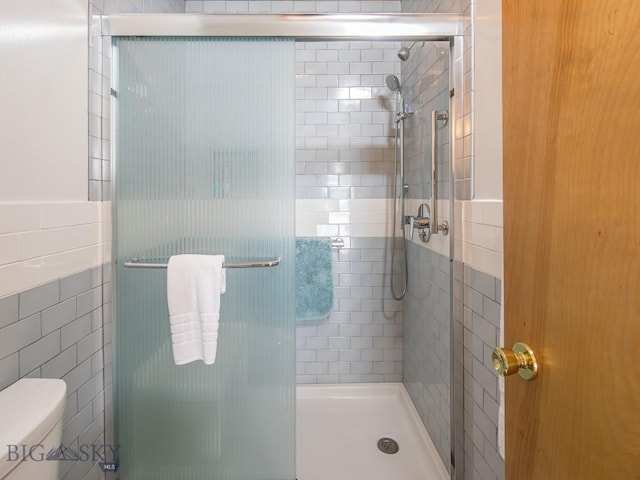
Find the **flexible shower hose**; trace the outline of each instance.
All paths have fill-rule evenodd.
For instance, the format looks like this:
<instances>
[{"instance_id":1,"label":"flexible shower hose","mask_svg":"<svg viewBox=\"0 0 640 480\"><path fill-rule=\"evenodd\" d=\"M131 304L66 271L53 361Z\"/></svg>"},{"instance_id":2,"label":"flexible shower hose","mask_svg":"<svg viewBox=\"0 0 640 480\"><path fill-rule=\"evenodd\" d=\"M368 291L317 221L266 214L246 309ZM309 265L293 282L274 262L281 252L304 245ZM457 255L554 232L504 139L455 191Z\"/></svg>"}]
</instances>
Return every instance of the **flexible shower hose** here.
<instances>
[{"instance_id":1,"label":"flexible shower hose","mask_svg":"<svg viewBox=\"0 0 640 480\"><path fill-rule=\"evenodd\" d=\"M404 281L402 291L398 296L396 293L394 284L395 254L395 250L397 211L397 203L399 197L400 202L404 202L404 185L401 185L401 194L398 198L398 193L397 189L398 185L398 141L399 123L405 119L398 118L396 123L394 149L394 198L393 221L393 241L391 251L391 279L390 283L392 296L396 300L402 300L406 294L408 281L407 255L405 243L405 229L404 218L401 219L401 232L402 236L401 249L403 254L404 264ZM400 184L404 183L403 171L400 174Z\"/></svg>"}]
</instances>

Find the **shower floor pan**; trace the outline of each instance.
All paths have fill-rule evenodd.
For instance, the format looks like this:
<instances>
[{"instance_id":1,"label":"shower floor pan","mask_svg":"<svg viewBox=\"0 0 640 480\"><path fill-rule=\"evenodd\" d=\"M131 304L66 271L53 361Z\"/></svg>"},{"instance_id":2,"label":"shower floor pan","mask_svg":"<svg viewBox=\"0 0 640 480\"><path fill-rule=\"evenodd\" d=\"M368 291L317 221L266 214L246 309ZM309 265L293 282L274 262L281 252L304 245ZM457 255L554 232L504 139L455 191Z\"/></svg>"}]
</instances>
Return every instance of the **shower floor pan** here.
<instances>
[{"instance_id":1,"label":"shower floor pan","mask_svg":"<svg viewBox=\"0 0 640 480\"><path fill-rule=\"evenodd\" d=\"M447 480L449 476L402 383L383 383L376 384L314 385L301 385L297 387L296 417L297 443L296 448L297 480ZM394 439L400 448L395 454L383 453L378 447L378 441L384 437Z\"/></svg>"}]
</instances>

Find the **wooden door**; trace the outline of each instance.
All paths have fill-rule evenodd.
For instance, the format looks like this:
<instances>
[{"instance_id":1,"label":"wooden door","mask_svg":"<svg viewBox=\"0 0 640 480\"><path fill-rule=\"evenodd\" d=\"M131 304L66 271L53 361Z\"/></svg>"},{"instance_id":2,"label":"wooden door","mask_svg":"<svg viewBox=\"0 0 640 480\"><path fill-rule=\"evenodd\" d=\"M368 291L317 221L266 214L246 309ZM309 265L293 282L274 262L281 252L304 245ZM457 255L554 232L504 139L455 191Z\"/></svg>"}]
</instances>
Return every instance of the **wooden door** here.
<instances>
[{"instance_id":1,"label":"wooden door","mask_svg":"<svg viewBox=\"0 0 640 480\"><path fill-rule=\"evenodd\" d=\"M503 0L505 303L505 345L510 348L516 341L528 342L537 354L541 367L538 378L528 382L516 376L506 379L506 458L507 480L563 480L567 479L619 480L640 479L640 0Z\"/></svg>"}]
</instances>

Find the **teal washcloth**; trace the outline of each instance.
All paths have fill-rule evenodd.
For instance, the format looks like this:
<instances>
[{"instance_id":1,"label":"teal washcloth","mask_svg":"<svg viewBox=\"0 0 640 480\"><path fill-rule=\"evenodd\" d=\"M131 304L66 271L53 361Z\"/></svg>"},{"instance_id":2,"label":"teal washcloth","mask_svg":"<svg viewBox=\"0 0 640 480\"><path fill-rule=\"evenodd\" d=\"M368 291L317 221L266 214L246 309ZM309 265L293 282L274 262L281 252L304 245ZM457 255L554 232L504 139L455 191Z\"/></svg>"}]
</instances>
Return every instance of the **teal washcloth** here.
<instances>
[{"instance_id":1,"label":"teal washcloth","mask_svg":"<svg viewBox=\"0 0 640 480\"><path fill-rule=\"evenodd\" d=\"M296 319L305 321L321 319L329 315L333 306L333 277L332 246L331 239L311 238L296 239Z\"/></svg>"}]
</instances>

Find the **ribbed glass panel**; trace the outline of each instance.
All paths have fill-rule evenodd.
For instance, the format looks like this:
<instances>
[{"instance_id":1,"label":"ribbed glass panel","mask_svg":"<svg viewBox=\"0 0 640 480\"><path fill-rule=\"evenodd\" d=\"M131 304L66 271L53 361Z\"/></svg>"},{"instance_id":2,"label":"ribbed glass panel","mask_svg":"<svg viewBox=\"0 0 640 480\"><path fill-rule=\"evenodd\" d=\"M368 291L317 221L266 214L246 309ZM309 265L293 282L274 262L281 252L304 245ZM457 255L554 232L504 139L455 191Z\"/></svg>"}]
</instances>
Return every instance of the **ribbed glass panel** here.
<instances>
[{"instance_id":1,"label":"ribbed glass panel","mask_svg":"<svg viewBox=\"0 0 640 480\"><path fill-rule=\"evenodd\" d=\"M286 39L156 38L120 38L115 41L116 115L116 254L117 258L116 407L121 479L186 480L294 480L294 315L294 42ZM227 292L222 296L217 359L211 367L198 362L182 366L173 365L166 295L166 270L122 268L122 262L130 258L165 262L168 256L181 253L225 254L227 263L282 257L281 265L273 268L227 270Z\"/></svg>"}]
</instances>

